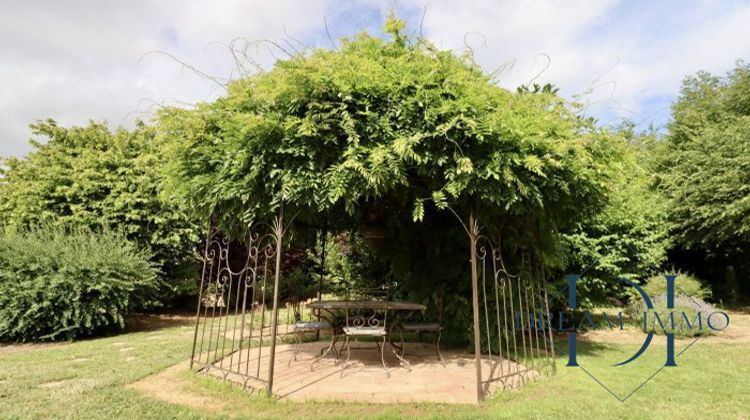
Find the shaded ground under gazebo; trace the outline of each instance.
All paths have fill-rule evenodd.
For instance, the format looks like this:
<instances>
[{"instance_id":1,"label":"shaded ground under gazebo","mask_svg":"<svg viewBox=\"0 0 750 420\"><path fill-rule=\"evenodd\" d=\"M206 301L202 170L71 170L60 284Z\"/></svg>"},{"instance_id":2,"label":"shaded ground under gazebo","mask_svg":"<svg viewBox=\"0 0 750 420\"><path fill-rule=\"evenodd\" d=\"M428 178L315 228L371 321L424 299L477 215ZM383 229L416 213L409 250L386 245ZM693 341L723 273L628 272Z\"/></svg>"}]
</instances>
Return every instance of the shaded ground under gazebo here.
<instances>
[{"instance_id":1,"label":"shaded ground under gazebo","mask_svg":"<svg viewBox=\"0 0 750 420\"><path fill-rule=\"evenodd\" d=\"M312 361L328 343L322 342L310 342L301 345L296 361L290 361L293 356L293 345L280 343L276 348L276 362L278 367L274 373L273 395L282 400L301 401L314 400L323 401L328 400L384 403L405 402L476 403L476 385L474 355L465 351L448 350L442 353L446 361L445 367L436 359L434 347L423 343L406 343L406 354L412 365L410 370L400 367L397 358L389 351L386 361L391 368L390 375L386 375L381 364L380 354L374 347L374 343L359 343L353 363L346 368L342 377L340 365L331 358L322 359L311 368ZM539 373L507 359L496 357L492 361L483 358L483 379L497 378L504 373L511 375L504 381L499 380L486 383L485 393L492 393L497 389L519 387L524 380L535 378ZM214 364L225 368L236 367L240 365L260 366L260 377L268 375L268 352L261 356L258 364L258 355L254 350L233 353ZM211 374L250 389L262 389L263 383L246 382L245 376L208 369Z\"/></svg>"}]
</instances>

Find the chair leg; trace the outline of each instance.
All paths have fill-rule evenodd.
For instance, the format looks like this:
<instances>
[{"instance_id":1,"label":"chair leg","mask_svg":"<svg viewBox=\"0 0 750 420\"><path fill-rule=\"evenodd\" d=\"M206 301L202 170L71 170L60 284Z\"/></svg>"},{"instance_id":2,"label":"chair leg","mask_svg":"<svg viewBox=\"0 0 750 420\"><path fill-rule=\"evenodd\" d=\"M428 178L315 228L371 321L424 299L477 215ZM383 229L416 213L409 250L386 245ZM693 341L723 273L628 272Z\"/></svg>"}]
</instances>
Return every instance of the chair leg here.
<instances>
[{"instance_id":1,"label":"chair leg","mask_svg":"<svg viewBox=\"0 0 750 420\"><path fill-rule=\"evenodd\" d=\"M337 365L343 361L343 354L345 346L345 340L341 340L341 344L339 348L337 350L334 343L334 347L333 351L335 352L336 356L336 365ZM335 337L335 341L339 341L341 337L341 335Z\"/></svg>"},{"instance_id":2,"label":"chair leg","mask_svg":"<svg viewBox=\"0 0 750 420\"><path fill-rule=\"evenodd\" d=\"M401 348L399 352L400 353L402 357L405 353L405 343L403 335L403 329L399 329L400 342Z\"/></svg>"},{"instance_id":3,"label":"chair leg","mask_svg":"<svg viewBox=\"0 0 750 420\"><path fill-rule=\"evenodd\" d=\"M381 360L383 364L383 366L386 372L387 377L390 377L390 372L384 358L384 350L386 345L387 337L388 336L383 336L383 341L382 345L379 345L380 350L381 354Z\"/></svg>"},{"instance_id":4,"label":"chair leg","mask_svg":"<svg viewBox=\"0 0 750 420\"><path fill-rule=\"evenodd\" d=\"M410 361L409 363L403 356L405 352L403 334L402 330L399 330L401 346L401 348L398 352L395 348L395 346L391 345L391 349L393 353L398 359L401 367L406 367L408 371L411 371Z\"/></svg>"},{"instance_id":5,"label":"chair leg","mask_svg":"<svg viewBox=\"0 0 750 420\"><path fill-rule=\"evenodd\" d=\"M333 352L335 357L338 364L338 353L335 348L336 336L332 334L332 340L328 347L321 349L321 354L314 359L310 366L310 370L313 371L315 364L324 358L330 353Z\"/></svg>"},{"instance_id":6,"label":"chair leg","mask_svg":"<svg viewBox=\"0 0 750 420\"><path fill-rule=\"evenodd\" d=\"M332 332L332 339L331 350L335 359L337 364L340 357L339 351L338 351L336 347L336 343L338 340L338 336L333 333L333 330Z\"/></svg>"},{"instance_id":7,"label":"chair leg","mask_svg":"<svg viewBox=\"0 0 750 420\"><path fill-rule=\"evenodd\" d=\"M291 365L292 361L297 361L297 356L301 342L301 334L297 332L294 333L295 339L295 343L293 349L293 357L289 360L288 365L289 366Z\"/></svg>"},{"instance_id":8,"label":"chair leg","mask_svg":"<svg viewBox=\"0 0 750 420\"><path fill-rule=\"evenodd\" d=\"M349 341L349 336L345 336L344 347L346 347L347 351L347 356L345 360L344 362L343 360L342 366L340 372L340 377L343 377L343 373L345 368L347 367L350 357L351 353L351 349Z\"/></svg>"},{"instance_id":9,"label":"chair leg","mask_svg":"<svg viewBox=\"0 0 750 420\"><path fill-rule=\"evenodd\" d=\"M442 363L443 367L445 367L446 363L442 355L440 350L441 330L438 330L436 338L436 349L439 361Z\"/></svg>"}]
</instances>

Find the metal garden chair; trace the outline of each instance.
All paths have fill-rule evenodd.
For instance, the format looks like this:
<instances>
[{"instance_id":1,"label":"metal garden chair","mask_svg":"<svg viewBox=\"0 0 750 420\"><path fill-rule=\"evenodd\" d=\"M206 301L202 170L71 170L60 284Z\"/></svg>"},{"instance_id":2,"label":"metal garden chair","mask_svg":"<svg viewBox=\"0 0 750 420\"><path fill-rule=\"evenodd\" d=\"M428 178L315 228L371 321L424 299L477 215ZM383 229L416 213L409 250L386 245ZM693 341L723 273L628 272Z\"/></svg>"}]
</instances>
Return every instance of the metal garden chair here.
<instances>
[{"instance_id":1,"label":"metal garden chair","mask_svg":"<svg viewBox=\"0 0 750 420\"><path fill-rule=\"evenodd\" d=\"M405 350L403 332L409 332L418 333L420 342L423 333L431 333L433 336L433 341L438 359L444 367L446 363L440 351L440 343L442 331L442 323L443 301L444 285L441 285L440 291L436 299L437 317L437 321L431 321L425 320L409 322L403 322L399 330L401 345L401 356L403 357Z\"/></svg>"},{"instance_id":2,"label":"metal garden chair","mask_svg":"<svg viewBox=\"0 0 750 420\"><path fill-rule=\"evenodd\" d=\"M297 360L297 356L305 334L314 333L319 338L322 331L331 331L332 341L328 347L321 350L320 354L314 360L310 367L312 371L315 364L329 353L332 352L337 360L340 359L335 347L336 337L336 332L330 322L323 320L318 316L314 319L303 320L305 311L304 306L304 302L296 301L300 304L300 309L295 311L294 317L295 317L292 334L295 338L294 350L293 357L289 360L288 365ZM325 258L327 227L327 223L325 223L320 236L321 244L320 265L317 294L317 300L322 299L323 285L325 274ZM292 285L290 294L299 296L299 291Z\"/></svg>"},{"instance_id":3,"label":"metal garden chair","mask_svg":"<svg viewBox=\"0 0 750 420\"><path fill-rule=\"evenodd\" d=\"M297 356L305 334L314 333L318 335L323 331L331 330L332 340L335 340L333 328L329 322L324 320L311 320L303 321L301 313L295 313L295 321L292 332L295 338L294 350L293 357L289 360L288 365L291 365L292 361L297 361ZM315 359L311 365L311 370L312 370L316 362L327 355L328 352L333 351L336 358L338 359L338 353L333 345L321 350L321 354L317 357Z\"/></svg>"},{"instance_id":4,"label":"metal garden chair","mask_svg":"<svg viewBox=\"0 0 750 420\"><path fill-rule=\"evenodd\" d=\"M347 293L347 300L353 304L345 309L343 330L344 342L341 352L346 348L346 357L341 366L340 376L342 376L350 360L352 347L351 342L360 338L373 338L379 350L382 364L387 376L390 376L390 371L385 359L384 353L388 337L388 309L370 309L358 307L355 300L350 300L353 294L359 301L378 300L388 300L388 287L384 286L373 289L360 290L353 293L351 287Z\"/></svg>"}]
</instances>

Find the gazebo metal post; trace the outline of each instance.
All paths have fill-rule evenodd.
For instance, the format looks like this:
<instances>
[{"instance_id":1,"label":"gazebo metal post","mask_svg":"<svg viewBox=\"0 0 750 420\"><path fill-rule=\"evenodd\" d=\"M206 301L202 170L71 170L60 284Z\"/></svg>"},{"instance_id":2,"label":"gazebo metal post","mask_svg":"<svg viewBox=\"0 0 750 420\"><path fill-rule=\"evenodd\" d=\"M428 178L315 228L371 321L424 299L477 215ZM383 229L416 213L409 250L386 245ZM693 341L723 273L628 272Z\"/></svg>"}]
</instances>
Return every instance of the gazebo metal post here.
<instances>
[{"instance_id":1,"label":"gazebo metal post","mask_svg":"<svg viewBox=\"0 0 750 420\"><path fill-rule=\"evenodd\" d=\"M273 301L271 325L271 329L270 333L271 337L269 361L269 370L267 386L267 394L272 396L272 391L274 379L275 355L275 351L277 334L278 308L279 288L281 267L280 266L282 254L282 237L284 233L283 220L283 205L273 227L274 235L276 242L276 253L274 286Z\"/></svg>"},{"instance_id":2,"label":"gazebo metal post","mask_svg":"<svg viewBox=\"0 0 750 420\"><path fill-rule=\"evenodd\" d=\"M548 289L546 277L546 269L541 256L540 257L540 273L542 289L543 290L544 308L549 319L550 315L549 300L547 289ZM549 339L551 354L552 372L556 373L556 361L554 343L554 338L552 334L552 329L550 326L547 330L549 335ZM536 235L538 244L541 248L541 221L537 220L537 230Z\"/></svg>"},{"instance_id":3,"label":"gazebo metal post","mask_svg":"<svg viewBox=\"0 0 750 420\"><path fill-rule=\"evenodd\" d=\"M478 272L477 274L477 242L479 234L478 229L478 224L475 219L474 209L469 212L469 223L468 230L470 241L471 274L472 286L473 320L474 348L475 358L477 402L481 402L484 398L484 393L482 387L482 378L481 353L479 311Z\"/></svg>"},{"instance_id":4,"label":"gazebo metal post","mask_svg":"<svg viewBox=\"0 0 750 420\"><path fill-rule=\"evenodd\" d=\"M322 300L322 292L323 280L325 273L326 244L328 230L327 228L328 224L326 219L323 224L321 235L321 244L320 265L320 269L318 287L317 298L319 301ZM316 340L320 340L320 330L316 330ZM321 320L321 314L319 310L317 316L317 321L320 322Z\"/></svg>"},{"instance_id":5,"label":"gazebo metal post","mask_svg":"<svg viewBox=\"0 0 750 420\"><path fill-rule=\"evenodd\" d=\"M195 320L196 318L191 355L190 368L192 370L194 365L195 355L200 318L201 305L203 298L203 293L206 269L208 262L208 252L212 234L213 227L212 218L209 218L206 241L203 256L203 266L200 280L198 301Z\"/></svg>"}]
</instances>

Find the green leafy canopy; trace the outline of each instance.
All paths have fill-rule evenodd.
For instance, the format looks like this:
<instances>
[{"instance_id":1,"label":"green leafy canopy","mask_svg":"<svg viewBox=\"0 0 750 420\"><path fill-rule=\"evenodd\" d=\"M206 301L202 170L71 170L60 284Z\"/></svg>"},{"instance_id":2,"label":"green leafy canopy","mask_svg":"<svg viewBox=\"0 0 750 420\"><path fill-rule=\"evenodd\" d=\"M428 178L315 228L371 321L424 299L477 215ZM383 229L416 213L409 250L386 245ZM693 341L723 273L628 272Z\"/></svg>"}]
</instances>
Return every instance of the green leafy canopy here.
<instances>
[{"instance_id":1,"label":"green leafy canopy","mask_svg":"<svg viewBox=\"0 0 750 420\"><path fill-rule=\"evenodd\" d=\"M612 163L613 179L607 202L595 216L587 220L582 220L572 229L562 234L568 272L586 272L579 286L583 290L582 296L593 297L591 304L609 297L626 298L628 289L613 279L624 277L636 282L643 282L660 269L666 258L671 239L668 233L667 214L667 202L653 187L653 151L659 141L655 133L635 133L633 123L624 123L616 133L625 141L618 143L620 160Z\"/></svg>"},{"instance_id":2,"label":"green leafy canopy","mask_svg":"<svg viewBox=\"0 0 750 420\"><path fill-rule=\"evenodd\" d=\"M384 27L392 40L388 41L363 33L342 41L334 50L317 49L276 63L272 70L230 83L226 96L191 109L169 108L159 114L159 134L171 147L166 172L167 192L203 218L217 211L227 228L274 212L282 202L309 215L352 215L365 202L394 201L411 210L414 220L423 218L425 200L440 206L476 207L479 213L494 217L509 215L534 218L555 227L596 211L604 200L609 181L608 163L617 153L608 134L577 115L573 104L567 103L551 89L512 92L494 85L469 56L439 50L426 41L403 36L403 23L392 17Z\"/></svg>"}]
</instances>

